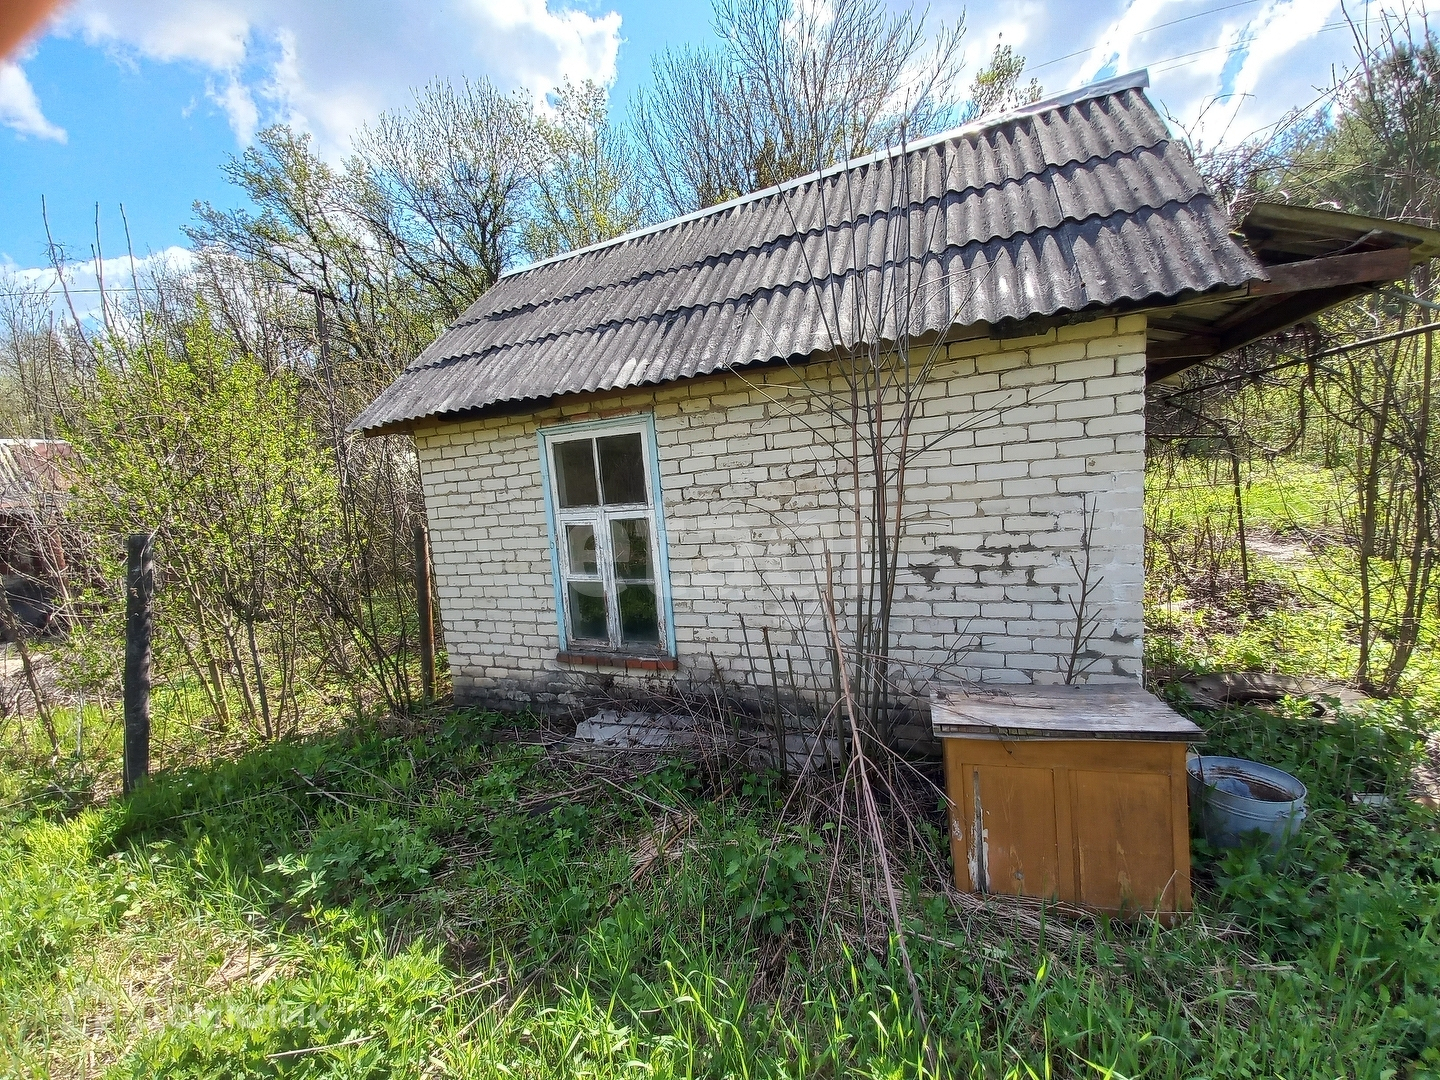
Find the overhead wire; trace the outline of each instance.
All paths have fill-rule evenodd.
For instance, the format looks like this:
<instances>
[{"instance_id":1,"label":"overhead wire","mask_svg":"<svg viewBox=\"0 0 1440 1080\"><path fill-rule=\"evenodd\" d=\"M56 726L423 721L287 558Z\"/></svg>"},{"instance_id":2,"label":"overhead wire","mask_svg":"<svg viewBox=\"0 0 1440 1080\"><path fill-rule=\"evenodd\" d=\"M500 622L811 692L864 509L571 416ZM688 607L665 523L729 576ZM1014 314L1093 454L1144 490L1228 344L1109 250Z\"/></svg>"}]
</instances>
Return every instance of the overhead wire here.
<instances>
[{"instance_id":1,"label":"overhead wire","mask_svg":"<svg viewBox=\"0 0 1440 1080\"><path fill-rule=\"evenodd\" d=\"M1222 50L1231 50L1237 47L1237 42L1227 42L1160 60L1149 66L1149 70L1161 73L1179 68L1194 62L1199 56ZM1312 38L1320 34L1349 27L1349 23L1342 19L1322 26L1315 31ZM1184 63L1175 63L1183 59Z\"/></svg>"},{"instance_id":2,"label":"overhead wire","mask_svg":"<svg viewBox=\"0 0 1440 1080\"><path fill-rule=\"evenodd\" d=\"M1152 32L1211 15L1241 7L1253 6L1263 0L1236 0L1236 2L1221 5L1139 30L1132 37L1136 38ZM1031 72L1040 70L1093 51L1096 46L1092 45L1085 48L1048 60L1041 64L1028 68Z\"/></svg>"},{"instance_id":3,"label":"overhead wire","mask_svg":"<svg viewBox=\"0 0 1440 1080\"><path fill-rule=\"evenodd\" d=\"M1235 49L1239 43L1231 41L1200 49L1177 54L1154 61L1147 65L1148 70L1161 73L1194 63L1196 58L1217 51ZM1147 27L1135 32L1131 39L1187 22L1239 8L1253 6L1264 0L1235 0L1235 2L1214 6L1201 11ZM1064 61L1085 55L1094 51L1096 45L1092 45L1049 59L1039 64L1025 67L1027 72L1039 71ZM1345 18L1321 25L1312 36L1346 28L1351 24Z\"/></svg>"},{"instance_id":4,"label":"overhead wire","mask_svg":"<svg viewBox=\"0 0 1440 1080\"><path fill-rule=\"evenodd\" d=\"M117 288L81 288L71 287L67 290L72 293L91 294L121 295L133 293L136 287L132 284ZM53 282L42 287L38 287L34 290L0 290L0 297L21 297L46 294L60 287L59 282ZM163 290L158 286L141 284L138 289L145 292L159 292Z\"/></svg>"}]
</instances>

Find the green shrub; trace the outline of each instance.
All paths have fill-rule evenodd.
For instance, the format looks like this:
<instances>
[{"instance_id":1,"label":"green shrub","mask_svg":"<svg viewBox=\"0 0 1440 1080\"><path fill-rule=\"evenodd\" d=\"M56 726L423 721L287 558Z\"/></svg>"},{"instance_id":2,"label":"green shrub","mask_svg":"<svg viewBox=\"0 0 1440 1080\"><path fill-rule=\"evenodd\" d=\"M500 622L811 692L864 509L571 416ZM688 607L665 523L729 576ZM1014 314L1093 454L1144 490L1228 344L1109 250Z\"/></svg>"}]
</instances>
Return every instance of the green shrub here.
<instances>
[{"instance_id":1,"label":"green shrub","mask_svg":"<svg viewBox=\"0 0 1440 1080\"><path fill-rule=\"evenodd\" d=\"M809 906L804 903L818 863L820 845L818 836L810 829L798 829L781 836L763 836L753 824L746 823L729 834L723 843L725 892L736 904L736 912L743 919L757 922L774 934L782 934Z\"/></svg>"},{"instance_id":2,"label":"green shrub","mask_svg":"<svg viewBox=\"0 0 1440 1080\"><path fill-rule=\"evenodd\" d=\"M284 858L267 867L286 877L301 879L293 897L298 900L313 893L317 899L350 896L361 888L381 892L415 892L429 884L431 871L444 855L442 849L430 839L427 832L402 818L392 817L379 810L363 809L318 830L304 855Z\"/></svg>"}]
</instances>

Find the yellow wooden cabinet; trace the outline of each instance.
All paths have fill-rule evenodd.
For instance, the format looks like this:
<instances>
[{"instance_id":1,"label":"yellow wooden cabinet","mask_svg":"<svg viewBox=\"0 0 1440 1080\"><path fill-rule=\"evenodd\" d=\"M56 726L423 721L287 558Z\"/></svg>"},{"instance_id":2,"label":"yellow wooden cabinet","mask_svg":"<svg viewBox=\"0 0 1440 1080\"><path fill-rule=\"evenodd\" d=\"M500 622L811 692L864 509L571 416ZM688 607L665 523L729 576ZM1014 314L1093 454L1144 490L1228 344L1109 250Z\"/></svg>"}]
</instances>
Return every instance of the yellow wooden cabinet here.
<instances>
[{"instance_id":1,"label":"yellow wooden cabinet","mask_svg":"<svg viewBox=\"0 0 1440 1080\"><path fill-rule=\"evenodd\" d=\"M943 745L956 886L963 890L1051 898L1108 912L1172 914L1191 910L1185 745L1204 739L1201 730L1137 686L1031 687L937 691L932 704L933 725Z\"/></svg>"}]
</instances>

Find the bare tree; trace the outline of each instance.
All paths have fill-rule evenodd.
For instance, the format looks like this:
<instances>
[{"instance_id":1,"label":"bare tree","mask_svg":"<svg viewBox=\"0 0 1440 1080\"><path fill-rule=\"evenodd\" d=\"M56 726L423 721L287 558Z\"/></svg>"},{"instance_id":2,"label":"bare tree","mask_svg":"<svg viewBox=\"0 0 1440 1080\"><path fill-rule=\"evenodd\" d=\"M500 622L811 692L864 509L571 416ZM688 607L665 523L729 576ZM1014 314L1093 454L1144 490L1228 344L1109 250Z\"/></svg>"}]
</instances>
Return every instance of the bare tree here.
<instances>
[{"instance_id":1,"label":"bare tree","mask_svg":"<svg viewBox=\"0 0 1440 1080\"><path fill-rule=\"evenodd\" d=\"M39 282L26 280L0 267L0 376L10 383L12 392L4 394L0 421L7 437L58 438L62 415L74 387L83 381L90 366L88 352L82 349L66 325L55 323L52 291Z\"/></svg>"},{"instance_id":2,"label":"bare tree","mask_svg":"<svg viewBox=\"0 0 1440 1080\"><path fill-rule=\"evenodd\" d=\"M355 215L400 275L422 293L445 323L457 317L498 278L517 249L518 231L536 159L544 153L532 105L519 93L504 95L484 79L455 86L437 81L418 93L408 110L383 114L374 124L361 128L348 169L348 191Z\"/></svg>"},{"instance_id":3,"label":"bare tree","mask_svg":"<svg viewBox=\"0 0 1440 1080\"><path fill-rule=\"evenodd\" d=\"M591 81L578 86L568 81L554 92L554 114L536 116L538 140L542 149L535 160L529 210L522 228L522 248L536 261L606 240L643 225L651 216L651 199L639 173L634 150L624 132L610 122L605 90Z\"/></svg>"},{"instance_id":4,"label":"bare tree","mask_svg":"<svg viewBox=\"0 0 1440 1080\"><path fill-rule=\"evenodd\" d=\"M1385 344L1350 346L1317 366L1323 380L1312 395L1317 403L1316 435L1331 449L1331 472L1340 486L1338 501L1348 557L1336 566L1333 557L1324 560L1342 607L1350 608L1358 647L1355 679L1366 689L1385 694L1395 693L1421 637L1422 617L1434 594L1440 517L1440 443L1434 424L1434 332ZM1408 320L1404 310L1394 312L1402 328ZM1356 596L1344 587L1348 579L1356 582Z\"/></svg>"},{"instance_id":5,"label":"bare tree","mask_svg":"<svg viewBox=\"0 0 1440 1080\"><path fill-rule=\"evenodd\" d=\"M723 44L717 50L665 50L652 62L653 89L638 96L632 128L659 195L673 213L684 213L753 191L859 155L940 129L955 116L952 97L960 73L963 21L927 34L926 17L910 9L892 14L881 0L837 0L829 5L807 0L716 0L713 28Z\"/></svg>"}]
</instances>

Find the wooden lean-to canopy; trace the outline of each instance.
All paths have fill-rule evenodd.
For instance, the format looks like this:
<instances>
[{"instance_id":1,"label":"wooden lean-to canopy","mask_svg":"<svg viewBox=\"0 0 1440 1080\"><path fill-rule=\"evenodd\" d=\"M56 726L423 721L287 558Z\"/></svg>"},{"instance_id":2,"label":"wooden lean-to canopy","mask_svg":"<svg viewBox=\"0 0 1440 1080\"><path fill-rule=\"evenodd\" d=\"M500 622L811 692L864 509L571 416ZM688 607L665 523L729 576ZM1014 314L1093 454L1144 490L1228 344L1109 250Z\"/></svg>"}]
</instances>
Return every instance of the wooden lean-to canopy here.
<instances>
[{"instance_id":1,"label":"wooden lean-to canopy","mask_svg":"<svg viewBox=\"0 0 1440 1080\"><path fill-rule=\"evenodd\" d=\"M1407 276L1412 268L1440 254L1440 231L1398 221L1276 203L1258 203L1241 223L1242 240L1264 268L1264 276L1237 289L1219 289L1150 311L1147 378L1153 382L1292 326L1339 303Z\"/></svg>"}]
</instances>

